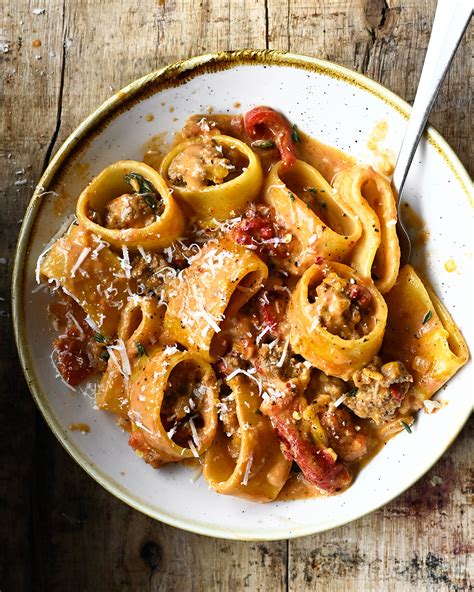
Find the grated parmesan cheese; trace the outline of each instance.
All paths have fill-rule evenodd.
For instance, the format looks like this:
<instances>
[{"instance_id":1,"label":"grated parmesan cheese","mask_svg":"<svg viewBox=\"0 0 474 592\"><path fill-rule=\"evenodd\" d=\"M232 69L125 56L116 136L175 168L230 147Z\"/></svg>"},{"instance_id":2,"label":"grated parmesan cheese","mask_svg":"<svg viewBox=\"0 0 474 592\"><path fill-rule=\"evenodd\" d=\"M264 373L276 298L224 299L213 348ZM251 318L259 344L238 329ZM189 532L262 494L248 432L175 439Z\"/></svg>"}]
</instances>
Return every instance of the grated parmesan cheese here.
<instances>
[{"instance_id":1,"label":"grated parmesan cheese","mask_svg":"<svg viewBox=\"0 0 474 592\"><path fill-rule=\"evenodd\" d=\"M79 331L81 337L84 336L84 332L81 326L77 320L74 316L72 312L69 310L66 314L67 317L72 321Z\"/></svg>"},{"instance_id":2,"label":"grated parmesan cheese","mask_svg":"<svg viewBox=\"0 0 474 592\"><path fill-rule=\"evenodd\" d=\"M76 272L80 267L83 262L91 251L91 247L84 247L71 270L70 275L72 278L75 277Z\"/></svg>"},{"instance_id":3,"label":"grated parmesan cheese","mask_svg":"<svg viewBox=\"0 0 474 592\"><path fill-rule=\"evenodd\" d=\"M277 338L270 343L268 345L269 350L272 350L278 343L279 339Z\"/></svg>"},{"instance_id":4,"label":"grated parmesan cheese","mask_svg":"<svg viewBox=\"0 0 474 592\"><path fill-rule=\"evenodd\" d=\"M122 246L123 259L120 259L120 264L125 273L126 278L130 278L131 276L131 268L132 270L130 263L129 252L127 246L123 245Z\"/></svg>"},{"instance_id":5,"label":"grated parmesan cheese","mask_svg":"<svg viewBox=\"0 0 474 592\"><path fill-rule=\"evenodd\" d=\"M192 437L192 438L197 449L199 449L200 445L200 440L194 421L193 417L192 416L189 420L189 424L191 429Z\"/></svg>"},{"instance_id":6,"label":"grated parmesan cheese","mask_svg":"<svg viewBox=\"0 0 474 592\"><path fill-rule=\"evenodd\" d=\"M247 460L246 468L244 474L243 478L241 482L242 485L247 486L253 461L253 456L254 455L250 454Z\"/></svg>"},{"instance_id":7,"label":"grated parmesan cheese","mask_svg":"<svg viewBox=\"0 0 474 592\"><path fill-rule=\"evenodd\" d=\"M145 261L146 263L150 263L151 259L151 255L147 254L143 248L144 247L138 246L137 249L140 254Z\"/></svg>"},{"instance_id":8,"label":"grated parmesan cheese","mask_svg":"<svg viewBox=\"0 0 474 592\"><path fill-rule=\"evenodd\" d=\"M117 345L111 346L110 347L118 351L121 357L123 371L127 376L131 376L131 366L126 349L124 341L121 339L117 339Z\"/></svg>"},{"instance_id":9,"label":"grated parmesan cheese","mask_svg":"<svg viewBox=\"0 0 474 592\"><path fill-rule=\"evenodd\" d=\"M442 407L442 405L439 401L431 400L428 399L423 402L424 407L426 412L430 414L434 413L434 412Z\"/></svg>"},{"instance_id":10,"label":"grated parmesan cheese","mask_svg":"<svg viewBox=\"0 0 474 592\"><path fill-rule=\"evenodd\" d=\"M248 371L247 371L243 369L237 369L231 373L227 376L226 380L229 381L237 375L242 374L246 376L252 380L256 383L259 389L259 396L260 394L261 396L263 387L260 381Z\"/></svg>"},{"instance_id":11,"label":"grated parmesan cheese","mask_svg":"<svg viewBox=\"0 0 474 592\"><path fill-rule=\"evenodd\" d=\"M260 342L268 331L270 330L270 326L267 325L259 335L257 336L256 341L256 345L259 345Z\"/></svg>"},{"instance_id":12,"label":"grated parmesan cheese","mask_svg":"<svg viewBox=\"0 0 474 592\"><path fill-rule=\"evenodd\" d=\"M163 253L165 256L168 263L171 263L173 258L173 254L174 248L171 246L170 246L163 249Z\"/></svg>"},{"instance_id":13,"label":"grated parmesan cheese","mask_svg":"<svg viewBox=\"0 0 474 592\"><path fill-rule=\"evenodd\" d=\"M285 361L287 354L289 343L290 338L288 336L285 341L283 349L282 354L279 361L277 362L276 367L281 368L283 365Z\"/></svg>"},{"instance_id":14,"label":"grated parmesan cheese","mask_svg":"<svg viewBox=\"0 0 474 592\"><path fill-rule=\"evenodd\" d=\"M64 385L70 390L76 392L77 392L77 389L71 385L66 382L66 381L60 373L55 361L54 356L56 352L56 348L55 350L54 348L50 355L50 359L54 368L56 372L56 378L59 378Z\"/></svg>"},{"instance_id":15,"label":"grated parmesan cheese","mask_svg":"<svg viewBox=\"0 0 474 592\"><path fill-rule=\"evenodd\" d=\"M100 333L100 330L98 326L92 318L88 315L85 317L85 321L95 332ZM76 300L75 298L76 302L79 302ZM63 289L65 292L64 288Z\"/></svg>"},{"instance_id":16,"label":"grated parmesan cheese","mask_svg":"<svg viewBox=\"0 0 474 592\"><path fill-rule=\"evenodd\" d=\"M76 220L75 214L68 216L64 222L57 231L43 250L38 257L36 264L35 271L35 277L37 284L40 284L40 269L42 261L47 253L49 252L59 238L68 233L71 227Z\"/></svg>"},{"instance_id":17,"label":"grated parmesan cheese","mask_svg":"<svg viewBox=\"0 0 474 592\"><path fill-rule=\"evenodd\" d=\"M192 440L188 440L188 445L194 457L199 458L199 454Z\"/></svg>"},{"instance_id":18,"label":"grated parmesan cheese","mask_svg":"<svg viewBox=\"0 0 474 592\"><path fill-rule=\"evenodd\" d=\"M347 396L347 393L345 393L339 397L334 403L334 407L338 407L343 403Z\"/></svg>"},{"instance_id":19,"label":"grated parmesan cheese","mask_svg":"<svg viewBox=\"0 0 474 592\"><path fill-rule=\"evenodd\" d=\"M217 333L221 332L221 328L219 326L216 321L220 321L223 320L216 317L215 317L209 313L204 309L203 310L198 312L196 316L201 318Z\"/></svg>"}]
</instances>

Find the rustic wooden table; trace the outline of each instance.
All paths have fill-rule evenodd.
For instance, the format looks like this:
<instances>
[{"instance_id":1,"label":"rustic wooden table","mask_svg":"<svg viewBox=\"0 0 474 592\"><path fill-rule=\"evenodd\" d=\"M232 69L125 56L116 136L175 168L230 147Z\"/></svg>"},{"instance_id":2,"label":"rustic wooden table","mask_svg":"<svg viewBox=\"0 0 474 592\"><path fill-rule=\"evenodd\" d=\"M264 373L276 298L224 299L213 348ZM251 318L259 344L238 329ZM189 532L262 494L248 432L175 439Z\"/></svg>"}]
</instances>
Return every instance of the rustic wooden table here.
<instances>
[{"instance_id":1,"label":"rustic wooden table","mask_svg":"<svg viewBox=\"0 0 474 592\"><path fill-rule=\"evenodd\" d=\"M0 52L3 109L0 155L2 203L0 269L0 345L1 478L0 483L0 588L2 592L34 590L63 591L162 591L259 590L386 591L469 590L473 548L472 515L468 511L472 488L472 421L437 465L409 491L384 508L343 528L299 540L262 543L221 541L176 530L141 515L108 494L79 468L52 436L32 402L18 364L9 318L9 278L17 233L33 187L54 152L81 120L113 92L132 80L169 62L208 51L249 47L282 49L329 59L368 75L412 102L428 40L435 4L434 0L312 0L144 0L134 3L123 0L3 0ZM472 172L470 85L473 70L467 37L458 52L431 119Z\"/></svg>"}]
</instances>

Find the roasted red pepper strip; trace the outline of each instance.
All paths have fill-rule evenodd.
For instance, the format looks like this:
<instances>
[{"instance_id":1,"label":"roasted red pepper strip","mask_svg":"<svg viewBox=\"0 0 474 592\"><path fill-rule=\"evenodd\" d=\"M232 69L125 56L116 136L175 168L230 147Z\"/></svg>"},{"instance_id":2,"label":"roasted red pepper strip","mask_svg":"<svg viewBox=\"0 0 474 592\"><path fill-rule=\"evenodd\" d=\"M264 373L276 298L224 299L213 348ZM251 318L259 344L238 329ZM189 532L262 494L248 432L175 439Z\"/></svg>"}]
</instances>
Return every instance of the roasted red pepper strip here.
<instances>
[{"instance_id":1,"label":"roasted red pepper strip","mask_svg":"<svg viewBox=\"0 0 474 592\"><path fill-rule=\"evenodd\" d=\"M283 454L289 460L294 460L298 465L307 481L323 491L330 493L335 493L345 489L352 483L352 476L347 466L335 458L329 449L315 444L305 432L293 417L293 412L301 409L301 398L296 397L288 390L285 396L276 399L273 403L264 402L261 407L261 411L269 417L280 440ZM308 403L303 402L303 407Z\"/></svg>"},{"instance_id":2,"label":"roasted red pepper strip","mask_svg":"<svg viewBox=\"0 0 474 592\"><path fill-rule=\"evenodd\" d=\"M270 139L274 140L279 152L284 167L289 168L295 163L297 158L295 145L292 139L292 134L291 129L288 123L281 114L270 108L265 106L257 106L246 113L244 120L245 130L251 140L262 139Z\"/></svg>"},{"instance_id":3,"label":"roasted red pepper strip","mask_svg":"<svg viewBox=\"0 0 474 592\"><path fill-rule=\"evenodd\" d=\"M282 443L283 452L287 458L294 459L303 473L306 480L321 490L331 493L339 492L347 488L352 480L352 475L346 466L333 457L327 448L318 447L302 434L298 429L290 414L286 413L271 417L274 427Z\"/></svg>"}]
</instances>

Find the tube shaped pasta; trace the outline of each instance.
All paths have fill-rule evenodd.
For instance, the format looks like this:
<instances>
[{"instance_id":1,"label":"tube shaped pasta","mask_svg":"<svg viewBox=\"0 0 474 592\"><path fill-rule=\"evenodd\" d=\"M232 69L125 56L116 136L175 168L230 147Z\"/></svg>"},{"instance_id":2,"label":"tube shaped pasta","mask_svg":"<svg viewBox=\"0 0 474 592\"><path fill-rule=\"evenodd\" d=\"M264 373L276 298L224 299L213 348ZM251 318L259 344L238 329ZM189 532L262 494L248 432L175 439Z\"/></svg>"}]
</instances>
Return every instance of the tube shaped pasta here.
<instances>
[{"instance_id":1,"label":"tube shaped pasta","mask_svg":"<svg viewBox=\"0 0 474 592\"><path fill-rule=\"evenodd\" d=\"M175 341L196 352L208 361L215 361L225 350L226 323L262 286L268 275L268 269L261 259L252 252L245 248L226 240L221 240L218 244L214 243L202 249L201 253L195 257L191 265L178 275L170 287L170 299L164 321L165 332L171 341Z\"/></svg>"},{"instance_id":2,"label":"tube shaped pasta","mask_svg":"<svg viewBox=\"0 0 474 592\"><path fill-rule=\"evenodd\" d=\"M142 356L147 356L152 347L158 342L163 322L163 308L155 298L145 297L138 299L131 299L123 309L118 329L118 338L125 348L131 369ZM109 358L106 369L99 383L96 394L96 403L97 407L114 413L124 419L128 418L129 409L128 386L128 378L120 361L115 355L113 345L109 349Z\"/></svg>"},{"instance_id":3,"label":"tube shaped pasta","mask_svg":"<svg viewBox=\"0 0 474 592\"><path fill-rule=\"evenodd\" d=\"M390 185L386 179L369 167L356 166L350 169L340 172L334 179L334 186L340 198L347 203L358 216L362 225L362 234L352 253L351 264L361 276L373 278L377 288L383 294L389 291L395 283L399 271L400 259L400 249L396 231L397 211L395 198Z\"/></svg>"},{"instance_id":4,"label":"tube shaped pasta","mask_svg":"<svg viewBox=\"0 0 474 592\"><path fill-rule=\"evenodd\" d=\"M154 450L161 463L174 462L200 455L208 449L215 436L217 425L217 406L218 394L215 375L212 367L195 353L179 350L175 347L167 347L163 349L156 349L150 353L150 357L142 357L134 369L130 385L130 411L129 416L135 429L139 430L148 445Z\"/></svg>"},{"instance_id":5,"label":"tube shaped pasta","mask_svg":"<svg viewBox=\"0 0 474 592\"><path fill-rule=\"evenodd\" d=\"M343 264L326 262L309 268L300 279L293 292L288 311L288 319L290 323L290 340L292 349L326 374L348 380L354 371L363 367L370 362L377 353L382 343L387 316L387 307L383 298L370 279L360 277L349 267Z\"/></svg>"},{"instance_id":6,"label":"tube shaped pasta","mask_svg":"<svg viewBox=\"0 0 474 592\"><path fill-rule=\"evenodd\" d=\"M346 261L350 255L362 233L361 225L351 208L345 201L337 201L332 188L317 170L305 162L298 160L290 169L285 169L280 162L273 166L266 180L264 191L264 201L275 209L278 223L287 228L298 241L300 251L296 255L297 266L295 271L300 275L319 257L333 261Z\"/></svg>"},{"instance_id":7,"label":"tube shaped pasta","mask_svg":"<svg viewBox=\"0 0 474 592\"><path fill-rule=\"evenodd\" d=\"M260 191L263 179L262 169L258 156L243 142L233 137L222 135L215 135L211 138L195 138L187 140L174 147L163 159L160 169L161 176L172 186L173 194L188 204L194 212L201 224L208 224L214 220L223 221L243 211L248 204L256 198ZM215 176L214 169L219 166L213 163L210 157L207 162L203 156L206 146L211 148L219 147L221 155L228 155L232 161L232 153L243 161L241 173L227 181L223 175L216 184L206 185L202 181L199 187L190 187L185 184L177 184L170 180L170 167L177 157L183 158L190 151L200 153L196 160L190 160L186 168L199 171L204 176L206 171L211 172L211 176ZM220 172L227 174L228 170ZM191 158L197 158L191 154Z\"/></svg>"},{"instance_id":8,"label":"tube shaped pasta","mask_svg":"<svg viewBox=\"0 0 474 592\"><path fill-rule=\"evenodd\" d=\"M237 376L229 381L235 403L238 427L230 437L226 436L222 428L219 428L215 440L205 455L203 475L213 489L219 493L262 502L272 501L278 494L287 480L292 463L283 456L278 438L268 418L259 412L260 399L257 387L241 376Z\"/></svg>"},{"instance_id":9,"label":"tube shaped pasta","mask_svg":"<svg viewBox=\"0 0 474 592\"><path fill-rule=\"evenodd\" d=\"M431 398L467 361L469 356L466 342L453 320L428 283L423 283L411 265L405 265L400 272L397 282L390 292L385 296L389 312L382 352L391 359L401 359L413 376L413 384L409 392L421 401Z\"/></svg>"},{"instance_id":10,"label":"tube shaped pasta","mask_svg":"<svg viewBox=\"0 0 474 592\"><path fill-rule=\"evenodd\" d=\"M118 248L125 246L132 248L141 247L149 249L158 249L166 247L182 234L184 227L184 217L170 190L158 172L144 163L131 160L122 160L111 165L102 171L83 191L78 200L76 212L78 220L85 227ZM154 221L142 227L108 228L91 218L104 219L107 205L118 196L127 196L131 188L130 179L140 178L143 186L136 195L142 196L146 204L150 204L151 211ZM130 208L124 208L124 214L130 211Z\"/></svg>"},{"instance_id":11,"label":"tube shaped pasta","mask_svg":"<svg viewBox=\"0 0 474 592\"><path fill-rule=\"evenodd\" d=\"M117 330L120 316L120 310L125 302L127 295L127 280L118 258L105 243L96 236L80 225L72 225L67 233L57 240L47 254L42 262L40 270L42 276L58 282L67 294L73 298L84 310L91 320L91 324L98 327L101 333L108 338L113 338Z\"/></svg>"}]
</instances>

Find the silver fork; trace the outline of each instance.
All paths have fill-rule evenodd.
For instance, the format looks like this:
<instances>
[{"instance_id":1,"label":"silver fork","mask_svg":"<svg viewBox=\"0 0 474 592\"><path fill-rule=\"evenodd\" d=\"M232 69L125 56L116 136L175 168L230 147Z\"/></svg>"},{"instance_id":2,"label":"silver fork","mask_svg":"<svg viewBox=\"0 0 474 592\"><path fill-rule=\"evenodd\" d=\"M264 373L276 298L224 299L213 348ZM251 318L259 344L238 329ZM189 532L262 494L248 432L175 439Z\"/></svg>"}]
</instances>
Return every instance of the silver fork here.
<instances>
[{"instance_id":1,"label":"silver fork","mask_svg":"<svg viewBox=\"0 0 474 592\"><path fill-rule=\"evenodd\" d=\"M439 0L437 6L428 47L425 58L412 110L398 156L392 180L393 185L398 195L398 214L397 231L400 243L401 253L401 265L408 263L411 256L411 242L406 228L403 223L401 206L403 191L408 172L435 100L460 42L472 16L474 5L474 0Z\"/></svg>"}]
</instances>

